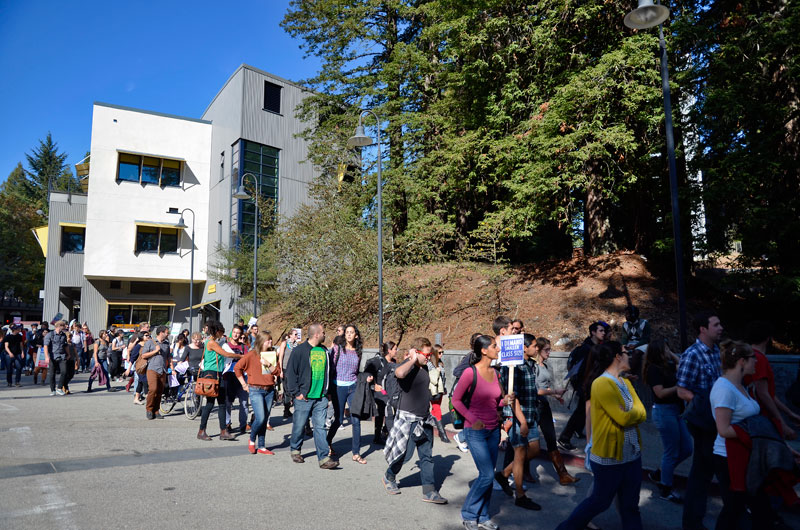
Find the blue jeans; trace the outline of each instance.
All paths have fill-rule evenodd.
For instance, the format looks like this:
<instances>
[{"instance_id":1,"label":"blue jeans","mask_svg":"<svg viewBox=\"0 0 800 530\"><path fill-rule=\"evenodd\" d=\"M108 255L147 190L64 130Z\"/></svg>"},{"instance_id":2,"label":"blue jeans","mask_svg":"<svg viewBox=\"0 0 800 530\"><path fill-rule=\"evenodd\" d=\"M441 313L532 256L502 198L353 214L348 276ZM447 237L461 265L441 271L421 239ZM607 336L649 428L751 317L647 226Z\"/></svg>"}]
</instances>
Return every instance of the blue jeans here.
<instances>
[{"instance_id":1,"label":"blue jeans","mask_svg":"<svg viewBox=\"0 0 800 530\"><path fill-rule=\"evenodd\" d=\"M399 459L386 470L385 476L388 481L392 482L396 482L396 476L400 471L405 462L410 460L413 454L414 447L416 447L419 458L420 480L422 487L423 494L436 490L432 453L433 439L433 427L429 425L423 425L423 431L420 436L416 436L413 431L415 427L412 425L406 453L405 457Z\"/></svg>"},{"instance_id":2,"label":"blue jeans","mask_svg":"<svg viewBox=\"0 0 800 530\"><path fill-rule=\"evenodd\" d=\"M107 359L98 361L100 366L105 375L106 381L106 385L107 391L111 389L109 373L108 368L108 363ZM87 390L91 390L95 379L89 378Z\"/></svg>"},{"instance_id":3,"label":"blue jeans","mask_svg":"<svg viewBox=\"0 0 800 530\"><path fill-rule=\"evenodd\" d=\"M12 374L15 375L15 382L20 383L21 376L23 365L23 360L21 359L21 355L17 354L13 358L5 352L3 354L6 360L6 365L7 381L8 385L12 385Z\"/></svg>"},{"instance_id":4,"label":"blue jeans","mask_svg":"<svg viewBox=\"0 0 800 530\"><path fill-rule=\"evenodd\" d=\"M466 442L479 474L476 480L472 483L461 510L462 520L471 521L483 522L490 519L489 509L492 492L492 482L494 478L494 472L498 454L498 447L500 436L500 427L490 430L475 430L471 428L464 428L462 437Z\"/></svg>"},{"instance_id":5,"label":"blue jeans","mask_svg":"<svg viewBox=\"0 0 800 530\"><path fill-rule=\"evenodd\" d=\"M583 530L592 519L609 508L616 496L623 530L642 530L641 516L638 508L642 476L642 470L641 457L635 460L624 464L604 465L594 462L590 463L594 474L594 481L590 495L577 506L568 518L558 526L556 530Z\"/></svg>"},{"instance_id":6,"label":"blue jeans","mask_svg":"<svg viewBox=\"0 0 800 530\"><path fill-rule=\"evenodd\" d=\"M681 410L680 404L653 404L652 415L660 434L663 446L663 454L661 464L661 484L672 488L675 467L692 454L693 444L688 430L684 421L680 416Z\"/></svg>"},{"instance_id":7,"label":"blue jeans","mask_svg":"<svg viewBox=\"0 0 800 530\"><path fill-rule=\"evenodd\" d=\"M313 425L313 436L319 463L323 464L329 460L329 447L326 440L325 423L327 414L328 400L325 396L317 399L311 399L307 398L304 400L294 399L294 408L292 431L290 441L291 454L300 454L302 446L305 426L310 415Z\"/></svg>"},{"instance_id":8,"label":"blue jeans","mask_svg":"<svg viewBox=\"0 0 800 530\"><path fill-rule=\"evenodd\" d=\"M351 408L352 435L351 448L353 455L360 455L360 444L361 430L360 419L352 414L352 401L356 387L356 383L346 386L336 386L336 400L334 403L334 418L328 432L327 439L328 444L330 446L336 433L343 422L344 414L345 404L349 404Z\"/></svg>"},{"instance_id":9,"label":"blue jeans","mask_svg":"<svg viewBox=\"0 0 800 530\"><path fill-rule=\"evenodd\" d=\"M265 448L265 436L267 423L274 400L275 394L274 388L270 390L265 390L258 388L249 387L249 399L253 409L254 415L254 421L251 426L250 437L250 442L256 442L257 437L257 446L260 448Z\"/></svg>"}]
</instances>

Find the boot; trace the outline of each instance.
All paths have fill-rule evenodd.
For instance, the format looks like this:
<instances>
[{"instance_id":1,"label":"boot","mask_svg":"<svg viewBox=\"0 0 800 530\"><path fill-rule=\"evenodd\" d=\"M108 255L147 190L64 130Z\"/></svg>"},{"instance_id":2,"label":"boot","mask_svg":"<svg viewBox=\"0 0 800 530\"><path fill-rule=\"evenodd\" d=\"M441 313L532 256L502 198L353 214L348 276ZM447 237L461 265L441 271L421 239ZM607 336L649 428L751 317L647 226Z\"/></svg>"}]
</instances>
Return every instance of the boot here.
<instances>
[{"instance_id":1,"label":"boot","mask_svg":"<svg viewBox=\"0 0 800 530\"><path fill-rule=\"evenodd\" d=\"M198 439L206 441L210 441L211 437L207 435L206 431L204 429L200 429L198 432L197 437Z\"/></svg>"},{"instance_id":2,"label":"boot","mask_svg":"<svg viewBox=\"0 0 800 530\"><path fill-rule=\"evenodd\" d=\"M561 485L569 485L578 482L580 479L570 475L566 469L561 454L557 449L549 452L550 458L559 477L559 481Z\"/></svg>"},{"instance_id":3,"label":"boot","mask_svg":"<svg viewBox=\"0 0 800 530\"><path fill-rule=\"evenodd\" d=\"M442 424L441 420L434 418L435 424L441 441L445 443L451 443L448 437Z\"/></svg>"},{"instance_id":4,"label":"boot","mask_svg":"<svg viewBox=\"0 0 800 530\"><path fill-rule=\"evenodd\" d=\"M133 378L130 378L128 382L125 387L126 392L130 392L130 389L133 382Z\"/></svg>"},{"instance_id":5,"label":"boot","mask_svg":"<svg viewBox=\"0 0 800 530\"><path fill-rule=\"evenodd\" d=\"M223 429L220 433L220 437L219 435L220 440L228 440L232 441L236 439L236 437L230 433L227 429Z\"/></svg>"}]
</instances>

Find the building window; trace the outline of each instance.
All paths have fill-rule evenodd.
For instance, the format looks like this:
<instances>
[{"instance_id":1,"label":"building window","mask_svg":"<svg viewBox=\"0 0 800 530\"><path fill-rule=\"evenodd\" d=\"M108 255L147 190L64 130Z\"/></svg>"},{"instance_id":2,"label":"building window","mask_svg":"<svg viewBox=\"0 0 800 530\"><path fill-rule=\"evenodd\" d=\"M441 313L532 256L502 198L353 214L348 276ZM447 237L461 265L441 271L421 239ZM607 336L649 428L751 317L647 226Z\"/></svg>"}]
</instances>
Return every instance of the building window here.
<instances>
[{"instance_id":1,"label":"building window","mask_svg":"<svg viewBox=\"0 0 800 530\"><path fill-rule=\"evenodd\" d=\"M170 295L170 284L167 282L153 282L131 281L130 286L130 294L157 295Z\"/></svg>"},{"instance_id":2,"label":"building window","mask_svg":"<svg viewBox=\"0 0 800 530\"><path fill-rule=\"evenodd\" d=\"M225 164L225 151L222 151L220 155L220 168L219 181L223 181L225 177L225 172L224 168Z\"/></svg>"},{"instance_id":3,"label":"building window","mask_svg":"<svg viewBox=\"0 0 800 530\"><path fill-rule=\"evenodd\" d=\"M153 328L162 325L169 325L174 308L172 304L167 305L154 303L150 304L146 303L136 305L119 303L109 303L108 307L107 322L107 326L115 325L121 327L127 327L139 324L141 322L149 322Z\"/></svg>"},{"instance_id":4,"label":"building window","mask_svg":"<svg viewBox=\"0 0 800 530\"><path fill-rule=\"evenodd\" d=\"M84 253L85 235L86 227L68 226L61 226L61 253Z\"/></svg>"},{"instance_id":5,"label":"building window","mask_svg":"<svg viewBox=\"0 0 800 530\"><path fill-rule=\"evenodd\" d=\"M278 183L279 149L241 139L239 151L240 155L241 173L252 173L256 178L259 184L259 190L262 200L271 200L275 206L278 200ZM255 207L252 200L239 200L239 207L234 209L234 214L231 227L237 227L241 242L252 242L253 236L256 230ZM249 176L244 182L246 189L252 189L253 181ZM239 178L237 176L235 186L232 182L232 194L238 185ZM266 235L260 232L260 237ZM263 215L263 211L258 212Z\"/></svg>"},{"instance_id":6,"label":"building window","mask_svg":"<svg viewBox=\"0 0 800 530\"><path fill-rule=\"evenodd\" d=\"M264 110L280 114L281 100L281 91L282 87L268 81L265 81L264 96Z\"/></svg>"},{"instance_id":7,"label":"building window","mask_svg":"<svg viewBox=\"0 0 800 530\"><path fill-rule=\"evenodd\" d=\"M118 181L139 182L143 184L153 184L163 186L178 187L181 183L181 162L177 160L124 153L119 153L118 162Z\"/></svg>"},{"instance_id":8,"label":"building window","mask_svg":"<svg viewBox=\"0 0 800 530\"><path fill-rule=\"evenodd\" d=\"M117 290L121 289L121 281L119 280L110 280L109 282L110 286L109 284L110 289L114 289Z\"/></svg>"},{"instance_id":9,"label":"building window","mask_svg":"<svg viewBox=\"0 0 800 530\"><path fill-rule=\"evenodd\" d=\"M173 253L177 253L178 249L178 229L172 228L162 228L149 226L137 225L136 240L136 253L157 253L162 254Z\"/></svg>"}]
</instances>

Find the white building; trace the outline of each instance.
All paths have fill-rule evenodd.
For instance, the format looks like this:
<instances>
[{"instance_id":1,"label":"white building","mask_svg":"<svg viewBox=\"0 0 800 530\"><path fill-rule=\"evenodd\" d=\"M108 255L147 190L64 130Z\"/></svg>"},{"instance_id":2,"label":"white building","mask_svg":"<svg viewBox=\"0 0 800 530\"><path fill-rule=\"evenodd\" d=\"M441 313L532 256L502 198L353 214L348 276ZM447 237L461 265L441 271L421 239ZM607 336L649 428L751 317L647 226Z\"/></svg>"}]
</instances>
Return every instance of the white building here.
<instances>
[{"instance_id":1,"label":"white building","mask_svg":"<svg viewBox=\"0 0 800 530\"><path fill-rule=\"evenodd\" d=\"M255 225L253 202L231 198L245 172L251 174L244 183L251 185L256 178L263 196L275 200L280 214L291 214L308 198L307 187L316 174L307 159L307 145L296 135L308 126L295 117L295 108L308 93L301 86L242 64L210 103L201 120L100 103L94 104L88 178L83 179L85 193L51 193L50 202L43 318L50 320L56 317L86 321L92 331L113 325L132 326L146 320L153 324L176 323L189 328L191 235L194 230L193 329L198 330L203 318L218 318L229 327L235 318L253 315L252 301L240 300L235 290L209 279L208 270L220 263L217 248L252 243ZM179 226L180 213L189 208L182 217L186 224Z\"/></svg>"}]
</instances>

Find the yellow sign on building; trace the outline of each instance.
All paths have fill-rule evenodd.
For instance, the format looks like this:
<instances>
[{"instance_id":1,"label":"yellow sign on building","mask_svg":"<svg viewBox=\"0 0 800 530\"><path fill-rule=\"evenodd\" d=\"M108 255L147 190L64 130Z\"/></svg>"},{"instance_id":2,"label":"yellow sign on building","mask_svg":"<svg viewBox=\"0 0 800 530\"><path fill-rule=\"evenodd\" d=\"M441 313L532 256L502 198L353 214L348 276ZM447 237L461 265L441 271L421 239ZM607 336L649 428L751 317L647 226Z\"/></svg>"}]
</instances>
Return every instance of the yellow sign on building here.
<instances>
[{"instance_id":1,"label":"yellow sign on building","mask_svg":"<svg viewBox=\"0 0 800 530\"><path fill-rule=\"evenodd\" d=\"M216 284L210 284L208 287L208 294L212 294L216 292Z\"/></svg>"}]
</instances>

